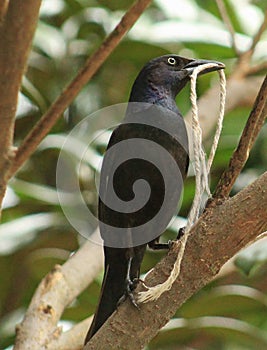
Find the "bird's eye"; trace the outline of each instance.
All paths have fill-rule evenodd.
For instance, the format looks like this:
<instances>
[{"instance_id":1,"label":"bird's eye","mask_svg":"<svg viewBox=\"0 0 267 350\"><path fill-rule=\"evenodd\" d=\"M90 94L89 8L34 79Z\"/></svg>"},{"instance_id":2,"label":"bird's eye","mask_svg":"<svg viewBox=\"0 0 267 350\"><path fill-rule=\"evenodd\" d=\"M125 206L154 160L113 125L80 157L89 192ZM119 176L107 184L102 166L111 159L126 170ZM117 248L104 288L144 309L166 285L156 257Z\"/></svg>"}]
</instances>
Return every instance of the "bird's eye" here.
<instances>
[{"instance_id":1,"label":"bird's eye","mask_svg":"<svg viewBox=\"0 0 267 350\"><path fill-rule=\"evenodd\" d=\"M173 67L176 63L176 59L172 57L169 57L168 60L168 64L172 65Z\"/></svg>"}]
</instances>

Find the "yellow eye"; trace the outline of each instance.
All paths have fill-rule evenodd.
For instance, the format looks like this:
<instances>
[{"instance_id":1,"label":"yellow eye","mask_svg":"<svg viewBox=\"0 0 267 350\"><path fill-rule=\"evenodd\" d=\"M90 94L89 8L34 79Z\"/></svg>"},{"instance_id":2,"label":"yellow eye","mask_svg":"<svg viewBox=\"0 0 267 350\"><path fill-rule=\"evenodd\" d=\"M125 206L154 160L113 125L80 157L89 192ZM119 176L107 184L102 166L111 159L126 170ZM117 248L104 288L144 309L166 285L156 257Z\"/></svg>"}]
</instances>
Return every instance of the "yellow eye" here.
<instances>
[{"instance_id":1,"label":"yellow eye","mask_svg":"<svg viewBox=\"0 0 267 350\"><path fill-rule=\"evenodd\" d=\"M176 63L176 62L175 58L171 57L169 57L168 60L168 64L172 65L173 67Z\"/></svg>"}]
</instances>

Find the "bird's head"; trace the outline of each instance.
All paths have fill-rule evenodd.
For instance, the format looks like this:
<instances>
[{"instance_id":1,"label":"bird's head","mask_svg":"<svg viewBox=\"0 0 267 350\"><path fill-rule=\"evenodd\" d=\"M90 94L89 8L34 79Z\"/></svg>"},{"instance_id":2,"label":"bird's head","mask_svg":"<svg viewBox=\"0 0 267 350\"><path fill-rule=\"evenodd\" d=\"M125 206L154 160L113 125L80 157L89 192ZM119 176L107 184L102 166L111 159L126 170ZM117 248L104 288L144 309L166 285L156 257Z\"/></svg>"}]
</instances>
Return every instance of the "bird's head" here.
<instances>
[{"instance_id":1,"label":"bird's head","mask_svg":"<svg viewBox=\"0 0 267 350\"><path fill-rule=\"evenodd\" d=\"M135 102L147 102L156 103L161 101L164 96L168 98L174 99L179 92L186 84L189 80L191 75L195 68L206 63L213 63L214 67L203 70L200 74L204 74L213 71L219 70L225 68L224 64L215 61L192 59L187 58L173 54L169 55L166 55L153 59L146 64L140 72L133 86L130 98L130 101ZM155 101L152 101L154 97Z\"/></svg>"}]
</instances>

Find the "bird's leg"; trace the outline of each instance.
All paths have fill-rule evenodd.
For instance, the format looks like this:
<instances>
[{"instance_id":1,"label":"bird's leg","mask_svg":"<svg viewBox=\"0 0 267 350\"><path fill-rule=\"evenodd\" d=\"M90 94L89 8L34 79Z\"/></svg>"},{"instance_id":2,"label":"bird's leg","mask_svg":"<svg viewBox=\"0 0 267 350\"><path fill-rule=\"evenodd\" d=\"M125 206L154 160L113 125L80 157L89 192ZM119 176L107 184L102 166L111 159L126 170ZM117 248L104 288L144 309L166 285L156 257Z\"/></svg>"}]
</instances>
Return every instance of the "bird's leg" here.
<instances>
[{"instance_id":1,"label":"bird's leg","mask_svg":"<svg viewBox=\"0 0 267 350\"><path fill-rule=\"evenodd\" d=\"M133 293L133 291L136 287L139 280L139 279L136 278L132 280L130 276L131 266L133 257L130 257L128 261L127 271L126 280L126 288L125 293L129 298L131 302L135 307L139 309L139 307L136 302Z\"/></svg>"},{"instance_id":2,"label":"bird's leg","mask_svg":"<svg viewBox=\"0 0 267 350\"><path fill-rule=\"evenodd\" d=\"M132 280L130 276L131 266L132 261L133 257L129 257L127 269L127 272L125 282L125 292L121 298L119 299L118 304L119 306L124 300L125 302L126 297L129 297L130 300L133 305L138 309L140 309L139 308L138 304L137 304L133 294L133 291L136 287L139 280L140 279L136 278Z\"/></svg>"}]
</instances>

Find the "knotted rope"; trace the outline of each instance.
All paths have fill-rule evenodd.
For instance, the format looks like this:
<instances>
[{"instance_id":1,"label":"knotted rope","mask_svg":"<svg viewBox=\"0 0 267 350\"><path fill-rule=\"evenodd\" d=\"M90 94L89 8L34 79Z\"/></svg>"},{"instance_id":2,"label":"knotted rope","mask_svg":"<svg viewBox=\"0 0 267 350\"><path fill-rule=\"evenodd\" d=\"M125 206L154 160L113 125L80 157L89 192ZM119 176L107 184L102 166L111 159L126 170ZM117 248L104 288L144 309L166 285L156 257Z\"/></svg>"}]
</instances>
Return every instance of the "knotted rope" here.
<instances>
[{"instance_id":1,"label":"knotted rope","mask_svg":"<svg viewBox=\"0 0 267 350\"><path fill-rule=\"evenodd\" d=\"M205 153L202 147L202 132L199 121L198 112L196 88L197 75L203 70L214 67L214 63L209 63L198 66L194 69L191 76L191 89L190 98L192 106L192 112L193 150L195 162L195 183L196 181L194 200L190 211L188 217L187 223L184 234L180 240L180 249L172 270L166 281L162 283L152 287L145 286L147 290L139 293L137 299L138 302L147 302L151 300L157 300L163 293L171 288L174 282L179 277L182 262L190 230L197 220L200 214L201 202L205 190L209 198L211 194L208 181L208 177L218 144L222 128L224 114L226 94L226 81L223 69L218 71L220 78L220 110L213 142L207 163Z\"/></svg>"}]
</instances>

